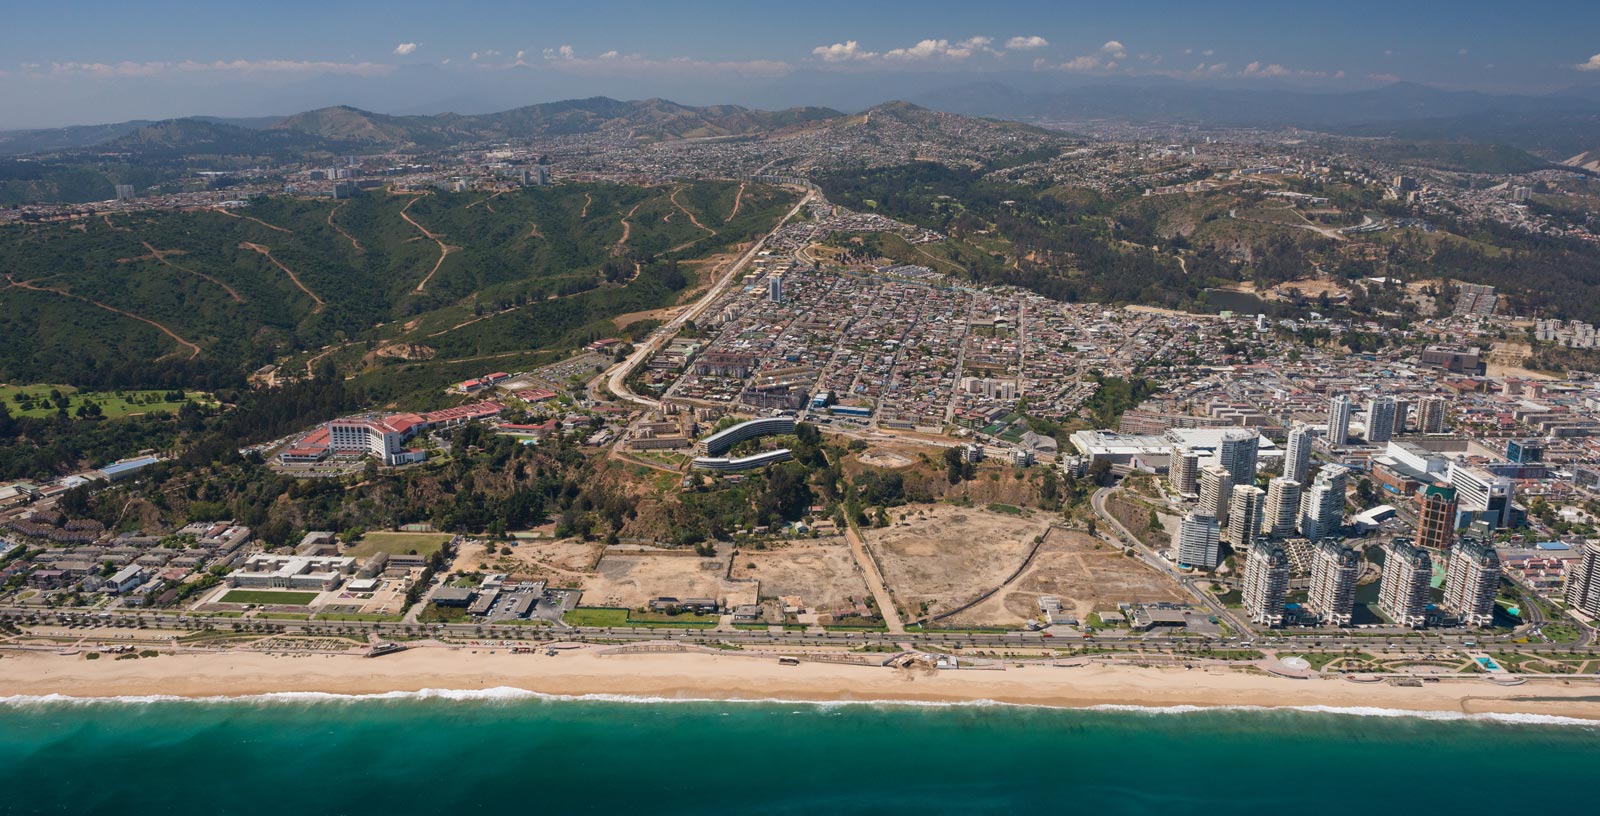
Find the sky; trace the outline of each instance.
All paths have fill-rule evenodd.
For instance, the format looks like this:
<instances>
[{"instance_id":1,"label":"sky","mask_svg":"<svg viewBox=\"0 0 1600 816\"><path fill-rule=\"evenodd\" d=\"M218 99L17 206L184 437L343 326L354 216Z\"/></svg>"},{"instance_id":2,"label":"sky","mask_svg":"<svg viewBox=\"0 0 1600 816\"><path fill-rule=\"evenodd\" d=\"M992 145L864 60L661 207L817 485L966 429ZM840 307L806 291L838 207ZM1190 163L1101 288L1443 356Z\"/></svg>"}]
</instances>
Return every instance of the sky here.
<instances>
[{"instance_id":1,"label":"sky","mask_svg":"<svg viewBox=\"0 0 1600 816\"><path fill-rule=\"evenodd\" d=\"M18 1L0 14L0 130L193 115L265 116L342 103L389 113L482 112L599 93L625 99L659 96L690 104L733 103L772 108L814 103L848 110L929 89L991 80L1039 91L1100 82L1185 82L1248 87L1290 86L1337 91L1401 81L1503 93L1544 93L1600 84L1600 1L1344 0L1337 2L1143 2L878 0L586 2L306 2Z\"/></svg>"}]
</instances>

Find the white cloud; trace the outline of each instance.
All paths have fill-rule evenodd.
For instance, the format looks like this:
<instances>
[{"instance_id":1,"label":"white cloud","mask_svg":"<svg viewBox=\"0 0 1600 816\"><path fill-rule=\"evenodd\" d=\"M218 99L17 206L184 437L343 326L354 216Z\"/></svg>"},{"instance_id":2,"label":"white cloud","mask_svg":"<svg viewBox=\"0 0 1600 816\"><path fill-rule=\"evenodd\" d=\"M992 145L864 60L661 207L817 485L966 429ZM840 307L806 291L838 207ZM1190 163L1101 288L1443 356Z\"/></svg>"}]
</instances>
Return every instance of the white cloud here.
<instances>
[{"instance_id":1,"label":"white cloud","mask_svg":"<svg viewBox=\"0 0 1600 816\"><path fill-rule=\"evenodd\" d=\"M1573 66L1578 70L1585 71L1600 71L1600 54L1595 54L1586 61Z\"/></svg>"},{"instance_id":2,"label":"white cloud","mask_svg":"<svg viewBox=\"0 0 1600 816\"><path fill-rule=\"evenodd\" d=\"M811 53L825 62L845 62L857 60L866 60L875 58L879 54L861 48L856 40L847 40L849 41L814 48Z\"/></svg>"},{"instance_id":3,"label":"white cloud","mask_svg":"<svg viewBox=\"0 0 1600 816\"><path fill-rule=\"evenodd\" d=\"M472 52L469 59L472 61L478 61L480 56L479 53L475 51L476 52Z\"/></svg>"},{"instance_id":4,"label":"white cloud","mask_svg":"<svg viewBox=\"0 0 1600 816\"><path fill-rule=\"evenodd\" d=\"M599 55L598 59L610 60L611 59L616 59L620 56L618 51L613 49L605 52Z\"/></svg>"},{"instance_id":5,"label":"white cloud","mask_svg":"<svg viewBox=\"0 0 1600 816\"><path fill-rule=\"evenodd\" d=\"M925 39L908 48L896 48L885 53L885 58L893 60L922 60L934 58L948 51L950 47L949 41L944 39Z\"/></svg>"},{"instance_id":6,"label":"white cloud","mask_svg":"<svg viewBox=\"0 0 1600 816\"><path fill-rule=\"evenodd\" d=\"M1031 50L1046 47L1050 44L1044 37L1035 35L1029 36L1017 36L1009 38L1005 45L1005 50Z\"/></svg>"},{"instance_id":7,"label":"white cloud","mask_svg":"<svg viewBox=\"0 0 1600 816\"><path fill-rule=\"evenodd\" d=\"M883 54L884 59L902 62L944 60L964 60L979 52L996 53L992 47L993 39L985 36L975 36L953 43L945 39L925 39L910 47L893 49Z\"/></svg>"},{"instance_id":8,"label":"white cloud","mask_svg":"<svg viewBox=\"0 0 1600 816\"><path fill-rule=\"evenodd\" d=\"M543 58L547 60L573 60L575 57L575 52L572 46L564 44L555 49L551 49L547 48L543 50Z\"/></svg>"},{"instance_id":9,"label":"white cloud","mask_svg":"<svg viewBox=\"0 0 1600 816\"><path fill-rule=\"evenodd\" d=\"M71 62L51 63L46 74L55 77L91 77L108 79L222 73L245 75L300 75L331 74L361 76L382 76L394 71L396 66L366 62L351 62L276 60L269 59L202 62L187 60L175 62L160 61L140 62L125 61L116 64ZM31 72L40 73L43 66L36 66Z\"/></svg>"},{"instance_id":10,"label":"white cloud","mask_svg":"<svg viewBox=\"0 0 1600 816\"><path fill-rule=\"evenodd\" d=\"M1468 49L1464 48L1460 48L1457 52L1458 56L1465 56L1469 53Z\"/></svg>"},{"instance_id":11,"label":"white cloud","mask_svg":"<svg viewBox=\"0 0 1600 816\"><path fill-rule=\"evenodd\" d=\"M1328 72L1292 69L1276 63L1266 64L1259 61L1252 61L1238 75L1243 78L1294 78L1325 79L1330 76ZM1341 78L1345 75L1340 70L1333 78Z\"/></svg>"},{"instance_id":12,"label":"white cloud","mask_svg":"<svg viewBox=\"0 0 1600 816\"><path fill-rule=\"evenodd\" d=\"M399 43L392 53L402 56L409 55L416 51L418 44L414 42Z\"/></svg>"},{"instance_id":13,"label":"white cloud","mask_svg":"<svg viewBox=\"0 0 1600 816\"><path fill-rule=\"evenodd\" d=\"M523 61L526 53L524 50L518 50L515 54L515 60L519 62Z\"/></svg>"},{"instance_id":14,"label":"white cloud","mask_svg":"<svg viewBox=\"0 0 1600 816\"><path fill-rule=\"evenodd\" d=\"M1125 58L1126 54L1125 47L1120 41L1115 40L1111 40L1103 44L1100 50L1102 54L1107 54L1116 59L1120 59Z\"/></svg>"},{"instance_id":15,"label":"white cloud","mask_svg":"<svg viewBox=\"0 0 1600 816\"><path fill-rule=\"evenodd\" d=\"M1096 70L1102 67L1102 61L1100 57L1093 55L1086 55L1076 57L1063 63L1058 67L1062 70L1079 72Z\"/></svg>"}]
</instances>

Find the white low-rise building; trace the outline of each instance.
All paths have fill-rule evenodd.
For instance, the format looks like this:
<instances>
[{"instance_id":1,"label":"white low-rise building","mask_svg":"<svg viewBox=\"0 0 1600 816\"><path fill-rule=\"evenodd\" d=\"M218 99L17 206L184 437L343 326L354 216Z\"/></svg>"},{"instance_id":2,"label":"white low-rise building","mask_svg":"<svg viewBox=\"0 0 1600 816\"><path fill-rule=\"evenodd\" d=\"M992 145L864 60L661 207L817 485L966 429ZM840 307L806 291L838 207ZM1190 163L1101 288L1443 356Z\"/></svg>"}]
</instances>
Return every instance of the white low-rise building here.
<instances>
[{"instance_id":1,"label":"white low-rise building","mask_svg":"<svg viewBox=\"0 0 1600 816\"><path fill-rule=\"evenodd\" d=\"M300 589L326 591L338 588L344 576L354 572L356 565L355 558L336 556L305 556L258 554L248 558L240 568L228 575L229 585L235 587Z\"/></svg>"}]
</instances>

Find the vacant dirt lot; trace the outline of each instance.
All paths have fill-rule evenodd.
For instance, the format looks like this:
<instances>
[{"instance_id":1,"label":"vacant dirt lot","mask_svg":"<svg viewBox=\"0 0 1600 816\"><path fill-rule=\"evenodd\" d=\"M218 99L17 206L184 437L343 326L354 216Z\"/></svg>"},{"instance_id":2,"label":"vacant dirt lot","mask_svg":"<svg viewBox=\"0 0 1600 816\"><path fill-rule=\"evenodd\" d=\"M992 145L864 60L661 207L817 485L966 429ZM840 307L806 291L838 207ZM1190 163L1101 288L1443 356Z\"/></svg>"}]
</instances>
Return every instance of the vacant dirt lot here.
<instances>
[{"instance_id":1,"label":"vacant dirt lot","mask_svg":"<svg viewBox=\"0 0 1600 816\"><path fill-rule=\"evenodd\" d=\"M503 572L519 578L541 578L548 581L551 586L564 586L583 580L599 557L603 545L598 542L586 542L575 539L554 540L523 540L513 546L509 555L503 552L504 545L498 545L493 553L487 552L484 543L473 541L465 544L454 561L453 570L467 572L478 571L481 565L486 565L490 571Z\"/></svg>"},{"instance_id":2,"label":"vacant dirt lot","mask_svg":"<svg viewBox=\"0 0 1600 816\"><path fill-rule=\"evenodd\" d=\"M718 558L705 558L696 556L617 554L609 553L602 557L597 573L583 577L583 603L587 606L615 606L633 608L645 607L650 599L658 596L715 598L729 604L756 603L755 584L735 584L724 580L725 560Z\"/></svg>"},{"instance_id":3,"label":"vacant dirt lot","mask_svg":"<svg viewBox=\"0 0 1600 816\"><path fill-rule=\"evenodd\" d=\"M865 531L869 545L878 558L885 578L903 612L910 618L921 617L924 602L930 614L952 609L997 586L1021 565L1036 537L1047 530L1050 518L1041 512L1023 511L1021 515L977 509L948 506L921 507L897 510L892 516L896 521L886 529ZM909 518L902 519L900 514L910 512Z\"/></svg>"},{"instance_id":4,"label":"vacant dirt lot","mask_svg":"<svg viewBox=\"0 0 1600 816\"><path fill-rule=\"evenodd\" d=\"M1060 596L1064 609L1074 610L1080 622L1094 611L1113 611L1122 602L1182 601L1183 596L1178 586L1165 576L1147 567L1137 559L1123 556L1119 548L1081 532L1053 528L1028 568L1017 579L981 604L946 621L950 626L997 626L1018 627L1039 615L1038 598L1042 595Z\"/></svg>"},{"instance_id":5,"label":"vacant dirt lot","mask_svg":"<svg viewBox=\"0 0 1600 816\"><path fill-rule=\"evenodd\" d=\"M788 596L799 596L807 607L825 611L845 606L852 597L870 597L869 591L843 538L829 538L789 543L774 549L760 551L750 550L741 551L734 562L733 577L740 580L751 579L759 581L759 594L762 599L773 599Z\"/></svg>"}]
</instances>

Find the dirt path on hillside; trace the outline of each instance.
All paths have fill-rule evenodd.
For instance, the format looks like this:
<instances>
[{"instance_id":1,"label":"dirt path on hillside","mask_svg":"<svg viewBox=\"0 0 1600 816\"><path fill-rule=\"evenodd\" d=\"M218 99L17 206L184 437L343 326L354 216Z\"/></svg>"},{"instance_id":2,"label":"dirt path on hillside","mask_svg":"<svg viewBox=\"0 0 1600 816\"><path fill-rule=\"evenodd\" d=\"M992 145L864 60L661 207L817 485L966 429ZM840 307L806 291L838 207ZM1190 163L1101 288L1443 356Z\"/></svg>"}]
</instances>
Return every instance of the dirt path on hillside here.
<instances>
[{"instance_id":1,"label":"dirt path on hillside","mask_svg":"<svg viewBox=\"0 0 1600 816\"><path fill-rule=\"evenodd\" d=\"M237 304L246 302L231 286L205 273L194 270L171 261L166 256L174 251L157 250L147 242L141 241L142 245L160 262L168 266L204 279L224 289Z\"/></svg>"},{"instance_id":2,"label":"dirt path on hillside","mask_svg":"<svg viewBox=\"0 0 1600 816\"><path fill-rule=\"evenodd\" d=\"M458 248L449 246L411 217L406 210L422 197L418 195L405 205L400 212L401 217L439 246L441 253L439 258L425 278L417 285L414 291L418 293L423 292L428 284L437 272L448 254Z\"/></svg>"},{"instance_id":3,"label":"dirt path on hillside","mask_svg":"<svg viewBox=\"0 0 1600 816\"><path fill-rule=\"evenodd\" d=\"M338 225L334 220L334 214L348 202L348 200L337 205L328 212L326 219L327 224L350 242L354 249L358 252L363 252L364 249L358 240Z\"/></svg>"},{"instance_id":4,"label":"dirt path on hillside","mask_svg":"<svg viewBox=\"0 0 1600 816\"><path fill-rule=\"evenodd\" d=\"M268 247L250 242L242 242L238 247L252 250L264 256L287 275L296 286L316 303L313 312L321 312L325 306L325 302L302 283L295 273L274 257Z\"/></svg>"},{"instance_id":5,"label":"dirt path on hillside","mask_svg":"<svg viewBox=\"0 0 1600 816\"><path fill-rule=\"evenodd\" d=\"M592 195L586 192L585 197L585 203L580 213L580 219L586 219L587 217L588 211L592 203Z\"/></svg>"},{"instance_id":6,"label":"dirt path on hillside","mask_svg":"<svg viewBox=\"0 0 1600 816\"><path fill-rule=\"evenodd\" d=\"M198 345L185 339L168 327L158 322L94 300L62 290L16 281L7 273L6 278L11 286L34 291L46 292L87 303L102 309L149 325L157 329L190 352L186 359L191 360L198 356L201 350Z\"/></svg>"},{"instance_id":7,"label":"dirt path on hillside","mask_svg":"<svg viewBox=\"0 0 1600 816\"><path fill-rule=\"evenodd\" d=\"M631 233L631 223L629 219L632 218L643 202L633 206L626 215L622 217L621 222L623 229L622 235L614 246L619 250L627 243Z\"/></svg>"},{"instance_id":8,"label":"dirt path on hillside","mask_svg":"<svg viewBox=\"0 0 1600 816\"><path fill-rule=\"evenodd\" d=\"M717 235L718 233L715 229L709 228L699 221L695 214L688 209L678 201L677 196L684 188L680 186L670 194L669 199L679 210L683 212L693 225L702 230L708 233L708 237Z\"/></svg>"},{"instance_id":9,"label":"dirt path on hillside","mask_svg":"<svg viewBox=\"0 0 1600 816\"><path fill-rule=\"evenodd\" d=\"M222 208L213 208L213 211L217 212L232 218L251 221L273 230L287 234L293 234L292 230L266 222L258 218L251 216L242 216L238 214Z\"/></svg>"},{"instance_id":10,"label":"dirt path on hillside","mask_svg":"<svg viewBox=\"0 0 1600 816\"><path fill-rule=\"evenodd\" d=\"M742 198L746 189L746 184L742 182L736 194L735 202L728 216L725 218L724 223L730 223L738 213L742 204Z\"/></svg>"}]
</instances>

